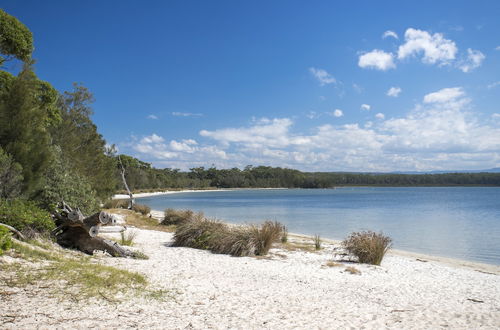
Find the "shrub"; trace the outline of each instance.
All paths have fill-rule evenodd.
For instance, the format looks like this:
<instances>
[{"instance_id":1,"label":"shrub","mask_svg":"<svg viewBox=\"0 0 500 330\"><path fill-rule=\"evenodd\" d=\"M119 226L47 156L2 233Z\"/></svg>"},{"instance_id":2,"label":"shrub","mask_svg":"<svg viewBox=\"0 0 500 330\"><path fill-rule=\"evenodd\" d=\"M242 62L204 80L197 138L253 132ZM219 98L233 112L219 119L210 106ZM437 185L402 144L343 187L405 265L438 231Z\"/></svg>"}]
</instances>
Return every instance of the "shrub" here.
<instances>
[{"instance_id":1,"label":"shrub","mask_svg":"<svg viewBox=\"0 0 500 330\"><path fill-rule=\"evenodd\" d=\"M320 250L321 248L321 239L319 234L315 234L314 236L314 240L315 250Z\"/></svg>"},{"instance_id":2,"label":"shrub","mask_svg":"<svg viewBox=\"0 0 500 330\"><path fill-rule=\"evenodd\" d=\"M203 212L195 213L191 210L176 210L169 208L165 210L164 214L164 220L160 221L162 225L177 225L184 222L188 220L200 220L204 218Z\"/></svg>"},{"instance_id":3,"label":"shrub","mask_svg":"<svg viewBox=\"0 0 500 330\"><path fill-rule=\"evenodd\" d=\"M106 201L103 206L106 209L119 208L128 209L129 203L129 199L113 199Z\"/></svg>"},{"instance_id":4,"label":"shrub","mask_svg":"<svg viewBox=\"0 0 500 330\"><path fill-rule=\"evenodd\" d=\"M380 265L381 262L385 254L391 246L392 239L380 233L376 233L372 231L365 231L359 232L350 233L352 234L341 243L347 251L357 257L360 263L366 263L376 265Z\"/></svg>"},{"instance_id":5,"label":"shrub","mask_svg":"<svg viewBox=\"0 0 500 330\"><path fill-rule=\"evenodd\" d=\"M39 233L44 233L50 231L55 228L54 222L47 211L40 208L32 201L21 200L1 201L0 199L0 222L11 226L20 231L35 231Z\"/></svg>"},{"instance_id":6,"label":"shrub","mask_svg":"<svg viewBox=\"0 0 500 330\"><path fill-rule=\"evenodd\" d=\"M10 231L6 228L2 226L0 226L0 255L1 255L6 251L10 249L12 245L11 235Z\"/></svg>"},{"instance_id":7,"label":"shrub","mask_svg":"<svg viewBox=\"0 0 500 330\"><path fill-rule=\"evenodd\" d=\"M179 246L210 250L215 253L229 254L233 256L242 256L265 255L268 251L273 243L279 239L282 231L282 225L277 222L267 221L260 226L253 225L244 227L243 226L233 227L216 220L197 217L186 220L178 224L174 237L174 246Z\"/></svg>"},{"instance_id":8,"label":"shrub","mask_svg":"<svg viewBox=\"0 0 500 330\"><path fill-rule=\"evenodd\" d=\"M147 215L151 212L151 208L149 206L140 204L134 204L132 208L135 212L141 213L143 215Z\"/></svg>"},{"instance_id":9,"label":"shrub","mask_svg":"<svg viewBox=\"0 0 500 330\"><path fill-rule=\"evenodd\" d=\"M91 183L88 178L82 175L73 169L70 164L63 160L63 156L60 148L54 147L55 159L48 167L45 172L42 182L42 188L36 199L41 207L50 211L55 210L59 202L64 201L68 204L79 208L84 214L89 215L98 211L100 203L95 191L92 187Z\"/></svg>"}]
</instances>

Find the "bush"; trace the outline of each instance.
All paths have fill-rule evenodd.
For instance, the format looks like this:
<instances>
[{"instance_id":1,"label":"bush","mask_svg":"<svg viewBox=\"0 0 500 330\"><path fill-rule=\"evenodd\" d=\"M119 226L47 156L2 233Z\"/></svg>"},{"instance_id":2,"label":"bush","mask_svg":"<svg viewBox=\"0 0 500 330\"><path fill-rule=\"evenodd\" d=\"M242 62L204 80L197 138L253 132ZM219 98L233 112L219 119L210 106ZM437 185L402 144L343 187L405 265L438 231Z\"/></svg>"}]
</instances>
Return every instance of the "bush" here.
<instances>
[{"instance_id":1,"label":"bush","mask_svg":"<svg viewBox=\"0 0 500 330\"><path fill-rule=\"evenodd\" d=\"M48 232L55 228L55 224L48 212L40 208L32 201L18 200L14 200L8 201L4 200L0 200L0 222L11 226L20 231L35 231L39 233L43 233Z\"/></svg>"},{"instance_id":2,"label":"bush","mask_svg":"<svg viewBox=\"0 0 500 330\"><path fill-rule=\"evenodd\" d=\"M2 226L0 226L0 256L3 255L4 251L6 251L10 249L12 245L11 235L10 231L6 228Z\"/></svg>"},{"instance_id":3,"label":"bush","mask_svg":"<svg viewBox=\"0 0 500 330\"><path fill-rule=\"evenodd\" d=\"M266 255L273 242L279 240L283 228L281 224L276 222L267 221L260 226L253 225L245 227L240 226L236 227L230 226L219 221L196 217L179 223L174 236L174 246L179 246L210 250L215 253L229 254L233 256L243 256Z\"/></svg>"},{"instance_id":4,"label":"bush","mask_svg":"<svg viewBox=\"0 0 500 330\"><path fill-rule=\"evenodd\" d=\"M132 209L136 212L141 213L143 215L147 215L151 212L151 208L149 206L140 204L134 204Z\"/></svg>"},{"instance_id":5,"label":"bush","mask_svg":"<svg viewBox=\"0 0 500 330\"><path fill-rule=\"evenodd\" d=\"M63 160L63 156L59 147L54 147L55 160L49 165L44 174L43 183L41 192L37 195L36 200L39 201L40 206L50 211L55 210L59 202L64 201L68 204L79 208L84 214L89 215L100 210L100 202L88 178L80 174L73 169L70 164Z\"/></svg>"},{"instance_id":6,"label":"bush","mask_svg":"<svg viewBox=\"0 0 500 330\"><path fill-rule=\"evenodd\" d=\"M106 209L119 208L128 209L129 203L129 199L113 199L105 202L103 206Z\"/></svg>"},{"instance_id":7,"label":"bush","mask_svg":"<svg viewBox=\"0 0 500 330\"><path fill-rule=\"evenodd\" d=\"M200 220L204 218L204 214L202 212L196 213L195 213L191 210L176 210L169 208L165 210L164 214L164 220L162 220L161 224L164 225L177 225L184 222L188 220Z\"/></svg>"},{"instance_id":8,"label":"bush","mask_svg":"<svg viewBox=\"0 0 500 330\"><path fill-rule=\"evenodd\" d=\"M380 265L385 254L391 246L392 239L380 233L378 234L371 231L364 231L362 232L358 232L350 233L352 234L341 243L347 251L357 257L360 263L364 263L376 265Z\"/></svg>"}]
</instances>

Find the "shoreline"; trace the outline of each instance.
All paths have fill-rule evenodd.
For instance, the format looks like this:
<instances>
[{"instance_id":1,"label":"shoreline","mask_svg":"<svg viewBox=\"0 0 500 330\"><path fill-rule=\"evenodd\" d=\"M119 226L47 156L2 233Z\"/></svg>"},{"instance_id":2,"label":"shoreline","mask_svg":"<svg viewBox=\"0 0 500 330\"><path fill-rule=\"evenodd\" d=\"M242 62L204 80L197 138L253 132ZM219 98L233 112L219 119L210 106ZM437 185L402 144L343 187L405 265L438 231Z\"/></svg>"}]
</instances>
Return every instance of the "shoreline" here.
<instances>
[{"instance_id":1,"label":"shoreline","mask_svg":"<svg viewBox=\"0 0 500 330\"><path fill-rule=\"evenodd\" d=\"M431 261L459 268L473 269L478 271L500 275L500 265L491 264L474 261L443 256L426 254L417 252L397 249L390 248L386 255L393 255L417 260L424 263ZM296 238L313 241L313 237L307 234L293 233L288 233L288 235ZM151 210L151 216L159 221L164 217L164 211L158 210ZM340 245L341 240L320 237L322 242L335 245ZM233 225L243 225L228 222L224 222Z\"/></svg>"},{"instance_id":2,"label":"shoreline","mask_svg":"<svg viewBox=\"0 0 500 330\"><path fill-rule=\"evenodd\" d=\"M228 191L251 190L287 190L291 188L223 188L221 189L211 189L189 190L169 190L153 192L143 193L137 193L133 194L133 198L140 198L157 196L174 194L185 193L211 192L224 192ZM116 194L112 196L112 199L128 199L130 195L124 194Z\"/></svg>"}]
</instances>

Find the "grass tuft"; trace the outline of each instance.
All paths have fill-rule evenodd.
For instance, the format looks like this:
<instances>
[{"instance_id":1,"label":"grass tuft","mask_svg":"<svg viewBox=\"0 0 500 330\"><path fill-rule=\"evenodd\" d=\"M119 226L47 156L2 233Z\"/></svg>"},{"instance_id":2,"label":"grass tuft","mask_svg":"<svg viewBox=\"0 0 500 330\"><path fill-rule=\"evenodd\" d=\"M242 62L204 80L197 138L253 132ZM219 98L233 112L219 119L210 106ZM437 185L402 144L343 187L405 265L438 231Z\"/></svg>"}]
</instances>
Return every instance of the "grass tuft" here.
<instances>
[{"instance_id":1,"label":"grass tuft","mask_svg":"<svg viewBox=\"0 0 500 330\"><path fill-rule=\"evenodd\" d=\"M120 235L121 236L120 239L119 244L125 246L132 246L134 245L134 241L137 236L138 232L136 231L128 231L126 232L121 232Z\"/></svg>"},{"instance_id":2,"label":"grass tuft","mask_svg":"<svg viewBox=\"0 0 500 330\"><path fill-rule=\"evenodd\" d=\"M282 232L282 225L277 222L267 221L259 226L255 225L245 226L230 226L217 220L201 218L196 218L179 223L174 236L174 246L189 247L209 250L215 253L229 254L233 256L261 256L267 254L272 245L272 243L278 241Z\"/></svg>"},{"instance_id":3,"label":"grass tuft","mask_svg":"<svg viewBox=\"0 0 500 330\"><path fill-rule=\"evenodd\" d=\"M321 239L319 234L315 234L313 240L314 238L314 242L315 250L317 251L321 249Z\"/></svg>"},{"instance_id":4,"label":"grass tuft","mask_svg":"<svg viewBox=\"0 0 500 330\"><path fill-rule=\"evenodd\" d=\"M341 243L347 251L357 257L359 262L376 265L380 265L385 254L390 247L392 241L389 237L385 236L381 233L376 233L372 231L365 231L359 232L350 233L352 234Z\"/></svg>"},{"instance_id":5,"label":"grass tuft","mask_svg":"<svg viewBox=\"0 0 500 330\"><path fill-rule=\"evenodd\" d=\"M177 210L169 208L164 211L164 218L161 222L162 225L177 225L190 220L200 220L204 218L203 212L195 213L191 210Z\"/></svg>"},{"instance_id":6,"label":"grass tuft","mask_svg":"<svg viewBox=\"0 0 500 330\"><path fill-rule=\"evenodd\" d=\"M288 242L288 228L285 226L283 226L282 231L281 239L280 240L282 244L283 242L283 244Z\"/></svg>"},{"instance_id":7,"label":"grass tuft","mask_svg":"<svg viewBox=\"0 0 500 330\"><path fill-rule=\"evenodd\" d=\"M140 204L134 204L132 208L133 210L134 211L143 214L141 215L146 215L150 214L151 210L151 209L149 206Z\"/></svg>"}]
</instances>

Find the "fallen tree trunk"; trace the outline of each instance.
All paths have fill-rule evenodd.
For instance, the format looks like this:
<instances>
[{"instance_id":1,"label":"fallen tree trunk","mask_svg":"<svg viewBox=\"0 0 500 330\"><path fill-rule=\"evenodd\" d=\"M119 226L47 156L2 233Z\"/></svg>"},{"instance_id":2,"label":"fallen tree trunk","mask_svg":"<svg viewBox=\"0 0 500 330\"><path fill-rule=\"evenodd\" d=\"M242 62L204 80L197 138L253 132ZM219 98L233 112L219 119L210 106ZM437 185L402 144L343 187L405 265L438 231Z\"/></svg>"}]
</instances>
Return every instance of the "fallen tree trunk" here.
<instances>
[{"instance_id":1,"label":"fallen tree trunk","mask_svg":"<svg viewBox=\"0 0 500 330\"><path fill-rule=\"evenodd\" d=\"M79 209L73 209L63 201L58 212L54 212L53 217L57 227L52 232L56 239L58 244L64 247L77 249L88 254L93 254L94 250L104 251L115 257L123 257L132 256L131 252L123 248L117 243L97 236L100 231L101 226L108 225L114 225L116 222L112 215L106 212L102 211L86 217L83 215Z\"/></svg>"},{"instance_id":2,"label":"fallen tree trunk","mask_svg":"<svg viewBox=\"0 0 500 330\"><path fill-rule=\"evenodd\" d=\"M0 226L4 227L8 229L18 237L19 239L24 240L26 239L23 234L13 227L6 224L0 223Z\"/></svg>"}]
</instances>

